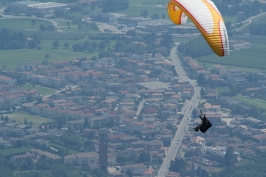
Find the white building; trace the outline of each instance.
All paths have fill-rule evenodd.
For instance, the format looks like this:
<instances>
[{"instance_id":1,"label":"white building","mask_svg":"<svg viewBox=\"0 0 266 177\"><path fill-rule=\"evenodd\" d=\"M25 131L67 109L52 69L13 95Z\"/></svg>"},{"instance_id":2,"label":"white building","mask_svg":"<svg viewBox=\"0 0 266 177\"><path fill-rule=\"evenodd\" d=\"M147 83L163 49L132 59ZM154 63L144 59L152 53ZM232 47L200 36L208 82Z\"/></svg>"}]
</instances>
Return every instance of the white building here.
<instances>
[{"instance_id":1,"label":"white building","mask_svg":"<svg viewBox=\"0 0 266 177\"><path fill-rule=\"evenodd\" d=\"M80 166L81 165L87 165L92 169L98 168L99 155L95 152L84 152L86 153L81 153L69 155L64 157L64 163L69 163Z\"/></svg>"},{"instance_id":2,"label":"white building","mask_svg":"<svg viewBox=\"0 0 266 177\"><path fill-rule=\"evenodd\" d=\"M116 164L116 156L111 154L108 154L108 164L111 166Z\"/></svg>"}]
</instances>

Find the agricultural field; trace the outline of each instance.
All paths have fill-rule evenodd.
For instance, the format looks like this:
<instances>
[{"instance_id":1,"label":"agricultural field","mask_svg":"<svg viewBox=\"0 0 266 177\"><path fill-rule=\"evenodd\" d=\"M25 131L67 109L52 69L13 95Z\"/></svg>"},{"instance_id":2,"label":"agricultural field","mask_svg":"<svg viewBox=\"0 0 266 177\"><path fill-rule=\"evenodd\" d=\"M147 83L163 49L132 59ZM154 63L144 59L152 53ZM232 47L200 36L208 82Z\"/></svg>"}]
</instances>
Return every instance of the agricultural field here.
<instances>
[{"instance_id":1,"label":"agricultural field","mask_svg":"<svg viewBox=\"0 0 266 177\"><path fill-rule=\"evenodd\" d=\"M32 122L34 127L40 127L38 126L44 123L52 122L56 121L55 120L48 118L43 117L36 115L32 115L27 113L21 112L13 112L15 113L2 114L4 117L7 116L9 117L9 121L15 120L16 122L24 124L24 120L27 119L28 122Z\"/></svg>"},{"instance_id":2,"label":"agricultural field","mask_svg":"<svg viewBox=\"0 0 266 177\"><path fill-rule=\"evenodd\" d=\"M29 83L25 84L24 83L23 88L28 89L35 89L40 93L43 95L48 95L52 94L57 90L49 88L40 86L38 85L33 86L32 84L27 84Z\"/></svg>"},{"instance_id":3,"label":"agricultural field","mask_svg":"<svg viewBox=\"0 0 266 177\"><path fill-rule=\"evenodd\" d=\"M241 39L251 43L251 47L247 49L232 51L231 51L229 56L222 57L222 58L217 56L214 54L196 58L196 60L204 64L204 63L215 64L228 65L236 67L252 68L255 69L266 70L266 55L265 51L266 45L265 40L264 42L265 37L260 37L260 39L252 39L253 35L248 38Z\"/></svg>"},{"instance_id":4,"label":"agricultural field","mask_svg":"<svg viewBox=\"0 0 266 177\"><path fill-rule=\"evenodd\" d=\"M98 51L96 51L92 53L87 53L86 51L82 52L75 52L73 51L71 46L76 43L85 41L83 40L76 40L78 41L70 40L60 40L60 46L56 49L54 49L52 44L54 40L42 40L41 44L40 45L41 49L40 50L34 49L20 49L13 51L15 50L0 50L1 59L0 62L0 66L7 65L5 66L9 69L15 69L19 63L32 62L41 62L44 60L48 60L48 62L54 61L71 60L76 57L85 57L90 58L93 56L98 56ZM70 43L69 44L69 48L64 48L63 45L66 42ZM46 54L49 54L49 58L45 58Z\"/></svg>"},{"instance_id":5,"label":"agricultural field","mask_svg":"<svg viewBox=\"0 0 266 177\"><path fill-rule=\"evenodd\" d=\"M158 14L159 18L162 18L162 14L164 14L166 19L168 18L167 11L167 9L166 9L168 1L155 1L157 2L150 0L136 0L132 1L129 1L129 9L122 11L116 13L118 13L125 14L131 16L142 16L140 15L142 11L147 10L149 16L150 16L156 13Z\"/></svg>"},{"instance_id":6,"label":"agricultural field","mask_svg":"<svg viewBox=\"0 0 266 177\"><path fill-rule=\"evenodd\" d=\"M169 19L167 12L166 5L159 6L143 5L137 6L137 5L135 6L129 6L129 9L119 12L120 13L125 14L131 16L141 16L141 12L145 10L147 10L148 14L148 16L150 16L156 13L159 17L160 18L162 18L163 13L165 17L165 19Z\"/></svg>"},{"instance_id":7,"label":"agricultural field","mask_svg":"<svg viewBox=\"0 0 266 177\"><path fill-rule=\"evenodd\" d=\"M265 110L266 108L266 101L253 98L244 97L239 95L234 97L235 99L244 103L248 105L253 105L257 107Z\"/></svg>"},{"instance_id":8,"label":"agricultural field","mask_svg":"<svg viewBox=\"0 0 266 177\"><path fill-rule=\"evenodd\" d=\"M0 28L17 29L34 29L38 30L40 25L42 24L46 26L48 25L52 25L52 23L48 21L39 19L29 18L13 18L11 19L0 19ZM33 19L36 23L34 25L32 22Z\"/></svg>"}]
</instances>

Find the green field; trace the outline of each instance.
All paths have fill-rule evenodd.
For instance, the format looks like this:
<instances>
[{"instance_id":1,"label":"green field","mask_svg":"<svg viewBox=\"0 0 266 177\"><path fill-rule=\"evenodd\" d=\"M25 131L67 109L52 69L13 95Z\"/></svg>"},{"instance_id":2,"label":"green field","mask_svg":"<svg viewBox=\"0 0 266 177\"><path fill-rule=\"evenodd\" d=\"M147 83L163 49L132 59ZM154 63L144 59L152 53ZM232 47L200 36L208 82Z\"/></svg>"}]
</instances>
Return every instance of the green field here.
<instances>
[{"instance_id":1,"label":"green field","mask_svg":"<svg viewBox=\"0 0 266 177\"><path fill-rule=\"evenodd\" d=\"M49 142L49 146L51 146L57 149L65 149L66 147L59 145L55 143ZM68 148L68 154L74 154L79 153L81 152L71 149Z\"/></svg>"},{"instance_id":2,"label":"green field","mask_svg":"<svg viewBox=\"0 0 266 177\"><path fill-rule=\"evenodd\" d=\"M40 86L39 85L35 85L34 88L32 84L27 84L29 83L25 84L24 83L23 88L28 89L35 89L40 93L44 95L48 95L52 94L57 90L49 88Z\"/></svg>"},{"instance_id":3,"label":"green field","mask_svg":"<svg viewBox=\"0 0 266 177\"><path fill-rule=\"evenodd\" d=\"M234 98L239 101L241 101L246 104L251 105L253 105L260 108L265 110L266 108L266 101L262 100L256 99L245 97L238 95L239 96L235 96Z\"/></svg>"},{"instance_id":4,"label":"green field","mask_svg":"<svg viewBox=\"0 0 266 177\"><path fill-rule=\"evenodd\" d=\"M145 10L147 10L148 14L148 16L150 16L156 13L160 17L158 18L162 18L162 14L164 14L166 19L168 19L169 18L167 12L167 7L163 5L161 6L163 7L157 7L153 5L139 5L141 6L136 5L132 6L130 4L129 9L123 11L117 12L120 13L125 14L131 16L141 16L141 12Z\"/></svg>"},{"instance_id":5,"label":"green field","mask_svg":"<svg viewBox=\"0 0 266 177\"><path fill-rule=\"evenodd\" d=\"M130 1L129 4L130 6L139 5L144 5L148 3L148 5L157 5L157 2L162 3L168 4L167 3L170 1L166 0L155 1L153 0L133 0L135 1Z\"/></svg>"},{"instance_id":6,"label":"green field","mask_svg":"<svg viewBox=\"0 0 266 177\"><path fill-rule=\"evenodd\" d=\"M49 118L42 117L37 115L33 115L26 113L21 112L17 112L13 113L3 114L3 116L7 116L9 117L9 121L14 120L19 123L22 123L23 124L25 119L27 119L28 122L32 122L34 127L39 127L39 125L43 124L41 123L54 122L54 120Z\"/></svg>"},{"instance_id":7,"label":"green field","mask_svg":"<svg viewBox=\"0 0 266 177\"><path fill-rule=\"evenodd\" d=\"M46 26L53 24L50 22L45 20L35 19L34 19L36 22L33 26L32 22L33 18L15 18L13 19L0 19L0 28L18 29L39 29L39 26L42 24Z\"/></svg>"},{"instance_id":8,"label":"green field","mask_svg":"<svg viewBox=\"0 0 266 177\"><path fill-rule=\"evenodd\" d=\"M56 21L59 27L62 26L67 26L67 23L68 21L71 27L73 25L71 20L63 19L54 19L54 21Z\"/></svg>"},{"instance_id":9,"label":"green field","mask_svg":"<svg viewBox=\"0 0 266 177\"><path fill-rule=\"evenodd\" d=\"M4 149L0 150L0 155L4 155L2 156L8 155L17 154L25 152L29 150L31 148L24 146L20 148L14 148Z\"/></svg>"},{"instance_id":10,"label":"green field","mask_svg":"<svg viewBox=\"0 0 266 177\"><path fill-rule=\"evenodd\" d=\"M218 93L219 94L223 92L225 92L229 91L229 88L227 87L216 87L216 89Z\"/></svg>"},{"instance_id":11,"label":"green field","mask_svg":"<svg viewBox=\"0 0 266 177\"><path fill-rule=\"evenodd\" d=\"M225 22L229 22L233 23L237 22L237 17L225 16L223 16L223 18Z\"/></svg>"},{"instance_id":12,"label":"green field","mask_svg":"<svg viewBox=\"0 0 266 177\"><path fill-rule=\"evenodd\" d=\"M266 70L266 62L265 57L266 59L266 53L265 51L266 45L265 41L251 41L251 47L247 49L232 51L231 51L229 56L222 57L218 57L218 56L214 54L201 57L195 59L203 63L210 63L215 64L228 65L242 67L253 68Z\"/></svg>"},{"instance_id":13,"label":"green field","mask_svg":"<svg viewBox=\"0 0 266 177\"><path fill-rule=\"evenodd\" d=\"M131 16L140 16L141 12L145 10L147 10L149 16L154 15L152 14L157 13L160 19L161 17L162 19L162 14L164 14L166 19L168 18L167 11L167 5L168 1L166 0L157 1L149 0L131 0L133 1L129 1L129 8L125 10L117 12L118 13L125 14ZM98 11L101 11L101 9L98 9Z\"/></svg>"},{"instance_id":14,"label":"green field","mask_svg":"<svg viewBox=\"0 0 266 177\"><path fill-rule=\"evenodd\" d=\"M77 41L69 40L60 40L60 47L57 49L53 49L52 42L53 44L53 40L43 40L41 44L40 43L41 50L33 49L29 49L7 50L0 50L0 55L1 57L0 62L0 66L7 65L5 66L9 69L14 69L16 68L18 63L34 62L41 62L44 60L48 60L48 62L54 61L71 60L76 57L85 57L90 58L95 55L96 56L98 56L98 52L96 51L91 54L87 53L86 51L82 52L75 52L73 51L71 46L76 43L84 40ZM63 46L64 42L68 42L70 47L66 50ZM44 58L47 53L50 55L49 58Z\"/></svg>"}]
</instances>

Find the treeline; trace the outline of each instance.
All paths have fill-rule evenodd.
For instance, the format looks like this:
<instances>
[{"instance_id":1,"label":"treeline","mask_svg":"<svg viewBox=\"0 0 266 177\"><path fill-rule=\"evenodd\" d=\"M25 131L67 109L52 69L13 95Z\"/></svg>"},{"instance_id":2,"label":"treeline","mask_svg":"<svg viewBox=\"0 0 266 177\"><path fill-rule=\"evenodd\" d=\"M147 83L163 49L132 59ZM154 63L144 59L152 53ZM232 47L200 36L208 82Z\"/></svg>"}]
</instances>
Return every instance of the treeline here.
<instances>
[{"instance_id":1,"label":"treeline","mask_svg":"<svg viewBox=\"0 0 266 177\"><path fill-rule=\"evenodd\" d=\"M16 33L11 33L10 31L5 28L4 28L0 30L0 50L4 50L17 49L24 48L26 45L26 39L24 35L20 32L19 33L15 32Z\"/></svg>"},{"instance_id":2,"label":"treeline","mask_svg":"<svg viewBox=\"0 0 266 177\"><path fill-rule=\"evenodd\" d=\"M191 57L195 58L211 54L213 53L212 49L209 46L203 37L200 35L199 37L183 42L178 46L178 51L183 53L187 56L191 56Z\"/></svg>"},{"instance_id":3,"label":"treeline","mask_svg":"<svg viewBox=\"0 0 266 177\"><path fill-rule=\"evenodd\" d=\"M115 12L127 9L129 8L129 0L102 0L101 2L102 8L102 12L106 13L109 12Z\"/></svg>"},{"instance_id":4,"label":"treeline","mask_svg":"<svg viewBox=\"0 0 266 177\"><path fill-rule=\"evenodd\" d=\"M111 57L114 52L120 52L140 54L149 53L153 54L160 53L164 56L169 56L171 46L173 43L172 36L167 33L163 34L160 36L155 35L155 33L143 34L138 34L133 30L129 30L126 35L114 34L106 33L104 34L88 36L89 40L83 42L79 42L72 45L72 50L79 52L87 51L91 53L96 50L102 50L99 54L99 58L104 57ZM107 51L103 51L109 44L111 40L117 40L113 48L108 47ZM95 40L102 40L100 42L96 42ZM157 44L159 38L160 42ZM94 40L90 42L90 40Z\"/></svg>"},{"instance_id":5,"label":"treeline","mask_svg":"<svg viewBox=\"0 0 266 177\"><path fill-rule=\"evenodd\" d=\"M258 24L254 23L251 25L250 24L249 31L251 35L261 35L266 36L266 23L261 24L263 23Z\"/></svg>"},{"instance_id":6,"label":"treeline","mask_svg":"<svg viewBox=\"0 0 266 177\"><path fill-rule=\"evenodd\" d=\"M8 30L9 29L3 28L0 31L0 50L11 50L24 48L26 47L31 49L38 48L38 46L41 42L41 37L37 35L35 35L29 36L28 41L27 38L22 34L24 33L18 32L19 33L15 32L13 33Z\"/></svg>"}]
</instances>

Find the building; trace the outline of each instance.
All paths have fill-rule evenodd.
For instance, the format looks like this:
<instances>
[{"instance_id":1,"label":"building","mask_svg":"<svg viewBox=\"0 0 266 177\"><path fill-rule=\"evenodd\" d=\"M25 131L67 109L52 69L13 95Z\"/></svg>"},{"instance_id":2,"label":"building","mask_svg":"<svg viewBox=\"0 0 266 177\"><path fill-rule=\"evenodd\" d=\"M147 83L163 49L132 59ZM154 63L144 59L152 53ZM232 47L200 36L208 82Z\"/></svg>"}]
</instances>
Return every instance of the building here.
<instances>
[{"instance_id":1,"label":"building","mask_svg":"<svg viewBox=\"0 0 266 177\"><path fill-rule=\"evenodd\" d=\"M108 131L105 129L100 129L99 132L99 169L107 173L108 173Z\"/></svg>"},{"instance_id":2,"label":"building","mask_svg":"<svg viewBox=\"0 0 266 177\"><path fill-rule=\"evenodd\" d=\"M81 153L69 155L64 157L64 163L69 163L79 166L86 165L90 167L92 169L94 169L98 167L98 165L99 155L95 152L84 152L86 153Z\"/></svg>"},{"instance_id":3,"label":"building","mask_svg":"<svg viewBox=\"0 0 266 177\"><path fill-rule=\"evenodd\" d=\"M142 174L145 170L147 167L146 165L142 164L133 164L131 165L127 165L121 166L121 171L126 174L129 170L132 174Z\"/></svg>"},{"instance_id":4,"label":"building","mask_svg":"<svg viewBox=\"0 0 266 177\"><path fill-rule=\"evenodd\" d=\"M137 23L138 27L142 27L147 30L150 31L164 31L169 27L174 26L174 25L170 20L164 19L156 19L152 20L147 20L143 21L145 20L140 21Z\"/></svg>"},{"instance_id":5,"label":"building","mask_svg":"<svg viewBox=\"0 0 266 177\"><path fill-rule=\"evenodd\" d=\"M28 13L35 14L39 14L41 13L45 15L49 15L53 14L55 9L65 9L69 7L69 5L67 4L52 2L47 2L43 3L36 1L16 1L18 2L13 2L8 4L7 7L8 8L13 11L17 13L21 13L30 14Z\"/></svg>"},{"instance_id":6,"label":"building","mask_svg":"<svg viewBox=\"0 0 266 177\"><path fill-rule=\"evenodd\" d=\"M16 79L15 79L8 77L0 75L0 84L5 84L9 85L16 84Z\"/></svg>"},{"instance_id":7,"label":"building","mask_svg":"<svg viewBox=\"0 0 266 177\"><path fill-rule=\"evenodd\" d=\"M226 148L218 146L214 147L205 146L207 147L205 147L206 149L206 155L211 158L211 159L216 161L218 162L222 162L224 161L224 157L226 153Z\"/></svg>"},{"instance_id":8,"label":"building","mask_svg":"<svg viewBox=\"0 0 266 177\"><path fill-rule=\"evenodd\" d=\"M84 122L83 120L74 120L72 121L68 121L67 124L68 130L73 131L79 131L83 128Z\"/></svg>"}]
</instances>

